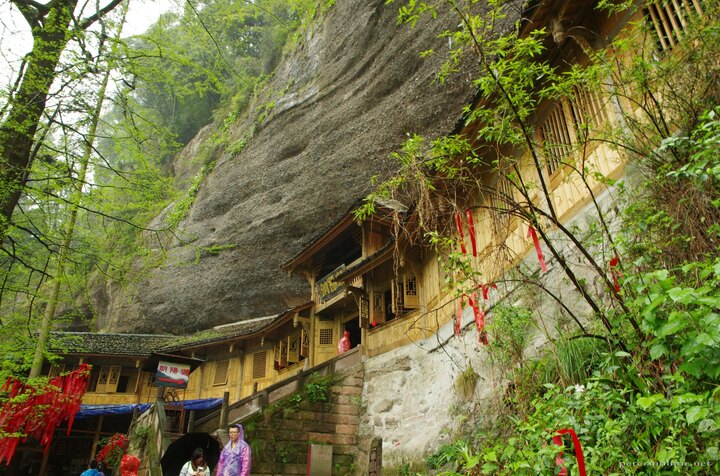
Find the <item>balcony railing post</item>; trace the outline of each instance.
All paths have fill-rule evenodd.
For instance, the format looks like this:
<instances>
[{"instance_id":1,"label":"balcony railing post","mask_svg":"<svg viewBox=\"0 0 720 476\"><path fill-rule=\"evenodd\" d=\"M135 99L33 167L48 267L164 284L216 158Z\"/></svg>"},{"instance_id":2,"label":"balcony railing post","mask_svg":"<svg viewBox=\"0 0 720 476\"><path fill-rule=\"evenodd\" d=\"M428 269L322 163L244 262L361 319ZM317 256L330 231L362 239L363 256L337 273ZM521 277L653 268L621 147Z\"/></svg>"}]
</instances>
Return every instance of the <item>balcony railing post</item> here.
<instances>
[{"instance_id":1,"label":"balcony railing post","mask_svg":"<svg viewBox=\"0 0 720 476\"><path fill-rule=\"evenodd\" d=\"M227 391L223 393L223 398L221 410L220 415L220 428L227 428L228 424L229 404L229 392Z\"/></svg>"}]
</instances>

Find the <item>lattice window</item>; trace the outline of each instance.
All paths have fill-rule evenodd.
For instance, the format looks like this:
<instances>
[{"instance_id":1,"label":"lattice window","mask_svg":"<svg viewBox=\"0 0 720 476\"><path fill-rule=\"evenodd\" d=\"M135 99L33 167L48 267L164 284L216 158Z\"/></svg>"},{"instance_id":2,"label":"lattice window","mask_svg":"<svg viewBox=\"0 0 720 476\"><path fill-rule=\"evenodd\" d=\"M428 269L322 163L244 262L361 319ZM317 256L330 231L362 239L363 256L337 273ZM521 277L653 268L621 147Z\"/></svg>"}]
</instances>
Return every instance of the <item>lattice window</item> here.
<instances>
[{"instance_id":1,"label":"lattice window","mask_svg":"<svg viewBox=\"0 0 720 476\"><path fill-rule=\"evenodd\" d=\"M333 329L319 329L319 344L322 345L332 345L333 343Z\"/></svg>"},{"instance_id":2,"label":"lattice window","mask_svg":"<svg viewBox=\"0 0 720 476\"><path fill-rule=\"evenodd\" d=\"M320 315L319 313L318 318L318 320L322 322L330 322L334 320L334 316L332 314L326 315Z\"/></svg>"},{"instance_id":3,"label":"lattice window","mask_svg":"<svg viewBox=\"0 0 720 476\"><path fill-rule=\"evenodd\" d=\"M576 125L580 125L588 127L599 127L608 121L608 117L600 95L596 91L592 91L582 87L574 86L574 101L569 102L573 120Z\"/></svg>"},{"instance_id":4,"label":"lattice window","mask_svg":"<svg viewBox=\"0 0 720 476\"><path fill-rule=\"evenodd\" d=\"M299 353L299 341L300 337L299 334L295 334L288 337L288 363L294 363L299 361L300 354Z\"/></svg>"},{"instance_id":5,"label":"lattice window","mask_svg":"<svg viewBox=\"0 0 720 476\"><path fill-rule=\"evenodd\" d=\"M253 379L261 379L266 377L266 363L267 351L253 353L252 376Z\"/></svg>"},{"instance_id":6,"label":"lattice window","mask_svg":"<svg viewBox=\"0 0 720 476\"><path fill-rule=\"evenodd\" d=\"M678 44L686 33L688 27L688 23L695 17L703 15L702 0L662 0L647 4L646 13L650 20L650 23L656 35L659 48L663 51L670 50Z\"/></svg>"},{"instance_id":7,"label":"lattice window","mask_svg":"<svg viewBox=\"0 0 720 476\"><path fill-rule=\"evenodd\" d=\"M574 86L574 95L570 98L565 98L555 104L540 127L539 132L546 161L547 175L552 176L561 169L562 165L567 162L573 153L575 146L587 140L590 133L608 120L607 113L602 101L602 97L598 92L589 90L580 86Z\"/></svg>"},{"instance_id":8,"label":"lattice window","mask_svg":"<svg viewBox=\"0 0 720 476\"><path fill-rule=\"evenodd\" d=\"M406 275L404 278L404 284L403 307L407 309L411 309L418 308L419 306L418 284L416 276L412 275Z\"/></svg>"},{"instance_id":9,"label":"lattice window","mask_svg":"<svg viewBox=\"0 0 720 476\"><path fill-rule=\"evenodd\" d=\"M222 361L217 361L215 366L215 370L213 380L213 386L226 385L228 381L229 366L230 362L229 360L224 360Z\"/></svg>"},{"instance_id":10,"label":"lattice window","mask_svg":"<svg viewBox=\"0 0 720 476\"><path fill-rule=\"evenodd\" d=\"M572 152L573 137L574 133L566 116L562 102L554 106L540 128L540 135L545 153L547 173L552 176L560 168L562 164Z\"/></svg>"},{"instance_id":11,"label":"lattice window","mask_svg":"<svg viewBox=\"0 0 720 476\"><path fill-rule=\"evenodd\" d=\"M500 234L504 234L508 232L512 217L510 213L514 206L515 198L515 190L509 179L504 176L500 176L495 185L495 191L491 196L490 200L492 209L494 213L494 217L493 224L496 232Z\"/></svg>"}]
</instances>

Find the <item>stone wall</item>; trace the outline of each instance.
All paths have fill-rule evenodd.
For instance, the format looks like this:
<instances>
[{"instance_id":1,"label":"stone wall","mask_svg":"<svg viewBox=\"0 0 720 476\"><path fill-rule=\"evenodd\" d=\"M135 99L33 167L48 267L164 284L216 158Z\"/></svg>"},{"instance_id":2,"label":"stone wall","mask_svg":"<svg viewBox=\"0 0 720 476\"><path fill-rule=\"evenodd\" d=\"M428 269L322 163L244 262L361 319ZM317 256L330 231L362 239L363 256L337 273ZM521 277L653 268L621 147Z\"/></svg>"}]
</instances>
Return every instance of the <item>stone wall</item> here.
<instances>
[{"instance_id":1,"label":"stone wall","mask_svg":"<svg viewBox=\"0 0 720 476\"><path fill-rule=\"evenodd\" d=\"M482 419L493 420L494 409L501 403L507 384L498 371L491 366L486 348L479 343L471 307L466 307L463 314L461 336L455 338L452 321L446 324L433 336L365 361L366 376L363 397L365 404L360 424L361 440L366 442L377 436L383 439L383 468L392 468L411 462L417 462L451 439L467 421ZM498 291L491 291L488 307L492 308L501 298L507 303L533 309L537 324L536 328L531 330L525 352L526 357L537 355L550 338L554 337L559 323L568 322L568 318L555 301L537 289L528 291L501 285ZM568 282L562 270L545 251L549 271L540 278L574 313L587 316L589 308L582 300L580 295ZM556 234L555 243L569 262L574 262L578 277L586 279L588 291L601 297L603 283L581 263L581 259L568 240ZM586 206L566 225L580 236L598 219L593 208ZM457 379L469 366L479 375L472 398L466 398L456 388ZM616 195L614 190L608 190L597 197L607 219L613 222L616 215ZM539 266L534 250L528 253L521 265L534 270ZM494 317L491 310L487 317L489 323ZM446 312L452 312L453 306L446 306ZM600 256L600 250L593 250Z\"/></svg>"}]
</instances>

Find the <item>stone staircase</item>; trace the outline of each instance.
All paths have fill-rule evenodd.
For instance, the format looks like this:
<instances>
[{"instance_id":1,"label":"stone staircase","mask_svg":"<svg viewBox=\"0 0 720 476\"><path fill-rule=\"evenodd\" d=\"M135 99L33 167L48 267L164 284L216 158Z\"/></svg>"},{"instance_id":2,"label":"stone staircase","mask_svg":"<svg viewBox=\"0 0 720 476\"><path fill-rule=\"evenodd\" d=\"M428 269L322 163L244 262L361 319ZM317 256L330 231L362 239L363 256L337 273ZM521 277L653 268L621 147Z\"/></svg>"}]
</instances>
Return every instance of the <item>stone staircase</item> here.
<instances>
[{"instance_id":1,"label":"stone staircase","mask_svg":"<svg viewBox=\"0 0 720 476\"><path fill-rule=\"evenodd\" d=\"M293 407L290 402L284 406L281 401L274 413L252 419L245 423L247 439L253 449L253 462L252 475L257 476L284 475L307 475L308 452L309 444L332 444L332 475L356 475L357 460L360 455L358 448L358 429L364 373L361 366L355 370L344 375L331 387L328 402L317 402L303 401Z\"/></svg>"},{"instance_id":2,"label":"stone staircase","mask_svg":"<svg viewBox=\"0 0 720 476\"><path fill-rule=\"evenodd\" d=\"M253 451L252 476L282 475L287 476L307 474L309 444L333 445L332 464L332 475L339 476L358 474L359 460L365 461L366 452L358 448L366 445L358 441L358 431L364 375L361 347L356 347L344 354L300 373L292 378L275 384L231 405L224 405L222 409L194 422L192 430L215 434L223 444L227 441L227 423L242 423L245 427L246 438ZM332 379L328 400L314 402L297 397L316 378Z\"/></svg>"}]
</instances>

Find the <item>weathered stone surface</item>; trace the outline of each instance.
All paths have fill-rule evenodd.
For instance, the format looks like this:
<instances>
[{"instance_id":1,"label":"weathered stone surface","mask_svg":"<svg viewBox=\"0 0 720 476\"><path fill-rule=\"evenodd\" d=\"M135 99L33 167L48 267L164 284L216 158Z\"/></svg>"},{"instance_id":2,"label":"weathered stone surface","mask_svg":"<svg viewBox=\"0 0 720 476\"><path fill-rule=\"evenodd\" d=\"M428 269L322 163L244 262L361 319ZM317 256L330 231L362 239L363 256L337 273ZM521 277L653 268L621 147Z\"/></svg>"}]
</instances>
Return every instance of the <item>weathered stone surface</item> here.
<instances>
[{"instance_id":1,"label":"weathered stone surface","mask_svg":"<svg viewBox=\"0 0 720 476\"><path fill-rule=\"evenodd\" d=\"M204 181L188 218L182 224L180 234L187 241L168 243L170 257L160 269L145 270L140 284L121 296L106 292L97 292L95 305L100 329L120 331L185 333L223 323L276 313L309 298L309 288L303 279L285 274L278 266L300 251L303 245L369 191L371 175L385 175L394 166L388 158L410 134L419 133L432 138L451 133L461 116L461 108L473 98L472 67L442 86L434 80L443 55L422 59L418 53L448 43L435 37L441 30L457 26L457 19L441 14L438 20L411 27L396 25L397 5L386 5L384 0L339 1L280 64L268 88L256 106L276 104L262 123L254 127L256 115L234 125L232 142L255 131L243 151L235 156L221 154L212 173ZM195 140L174 165L180 182L186 185L199 165L195 156L201 145ZM210 246L233 245L216 254L207 251Z\"/></svg>"}]
</instances>

